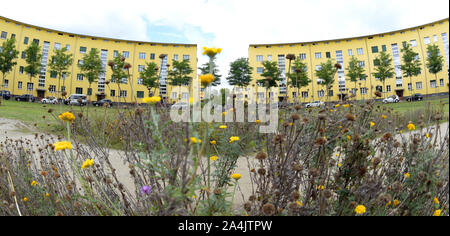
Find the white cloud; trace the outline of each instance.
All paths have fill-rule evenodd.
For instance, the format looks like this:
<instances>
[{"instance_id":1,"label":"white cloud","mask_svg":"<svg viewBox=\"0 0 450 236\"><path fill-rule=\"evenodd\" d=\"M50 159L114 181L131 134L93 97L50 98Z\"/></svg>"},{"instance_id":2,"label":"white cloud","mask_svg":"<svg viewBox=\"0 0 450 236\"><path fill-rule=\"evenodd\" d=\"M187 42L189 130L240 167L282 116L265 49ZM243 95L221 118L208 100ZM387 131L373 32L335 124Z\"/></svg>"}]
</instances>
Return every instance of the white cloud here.
<instances>
[{"instance_id":1,"label":"white cloud","mask_svg":"<svg viewBox=\"0 0 450 236\"><path fill-rule=\"evenodd\" d=\"M344 0L338 1L322 0L316 1L308 0L203 0L127 1L90 1L80 0L75 4L67 4L56 1L42 0L38 1L4 2L0 11L0 15L32 24L78 33L137 40L148 40L147 23L173 27L182 32L189 43L198 43L199 65L206 62L207 58L201 54L203 46L212 46L224 48L218 58L218 62L224 79L227 75L230 62L240 57L247 57L248 45L254 43L267 43L300 42L357 36L390 31L422 24L449 17L449 0ZM213 40L203 36L204 32L216 35Z\"/></svg>"}]
</instances>

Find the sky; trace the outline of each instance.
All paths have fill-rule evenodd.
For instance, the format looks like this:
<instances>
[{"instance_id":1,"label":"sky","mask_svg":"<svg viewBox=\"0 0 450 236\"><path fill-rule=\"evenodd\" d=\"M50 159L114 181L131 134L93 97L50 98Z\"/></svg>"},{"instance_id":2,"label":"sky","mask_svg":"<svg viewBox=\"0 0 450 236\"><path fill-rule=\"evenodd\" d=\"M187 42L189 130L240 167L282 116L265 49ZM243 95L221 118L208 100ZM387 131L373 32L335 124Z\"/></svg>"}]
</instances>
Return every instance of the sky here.
<instances>
[{"instance_id":1,"label":"sky","mask_svg":"<svg viewBox=\"0 0 450 236\"><path fill-rule=\"evenodd\" d=\"M207 57L202 55L203 46L222 48L222 53L217 55L217 63L222 76L222 87L229 87L226 80L231 62L241 57L247 57L249 44L305 42L376 34L424 24L449 17L449 0L297 0L166 0L162 1L146 0L128 0L124 1L110 0L76 0L70 1L38 0L17 0L15 1L3 1L0 8L0 15L9 18L34 25L74 33L140 41L197 44L199 61L197 65L200 66L208 61Z\"/></svg>"}]
</instances>

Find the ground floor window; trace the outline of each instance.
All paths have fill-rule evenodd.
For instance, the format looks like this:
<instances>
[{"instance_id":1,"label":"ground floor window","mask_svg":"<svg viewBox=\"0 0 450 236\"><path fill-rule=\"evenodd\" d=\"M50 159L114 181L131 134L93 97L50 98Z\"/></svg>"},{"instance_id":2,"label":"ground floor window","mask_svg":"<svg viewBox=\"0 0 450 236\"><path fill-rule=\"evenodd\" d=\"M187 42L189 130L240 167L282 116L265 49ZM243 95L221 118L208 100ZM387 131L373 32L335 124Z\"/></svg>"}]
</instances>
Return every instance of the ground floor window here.
<instances>
[{"instance_id":1,"label":"ground floor window","mask_svg":"<svg viewBox=\"0 0 450 236\"><path fill-rule=\"evenodd\" d=\"M77 95L78 94L83 94L83 88L77 87L75 91Z\"/></svg>"},{"instance_id":2,"label":"ground floor window","mask_svg":"<svg viewBox=\"0 0 450 236\"><path fill-rule=\"evenodd\" d=\"M432 88L436 88L437 87L436 80L431 80L430 83L430 87Z\"/></svg>"},{"instance_id":3,"label":"ground floor window","mask_svg":"<svg viewBox=\"0 0 450 236\"><path fill-rule=\"evenodd\" d=\"M137 91L137 98L143 98L144 96L144 91Z\"/></svg>"}]
</instances>

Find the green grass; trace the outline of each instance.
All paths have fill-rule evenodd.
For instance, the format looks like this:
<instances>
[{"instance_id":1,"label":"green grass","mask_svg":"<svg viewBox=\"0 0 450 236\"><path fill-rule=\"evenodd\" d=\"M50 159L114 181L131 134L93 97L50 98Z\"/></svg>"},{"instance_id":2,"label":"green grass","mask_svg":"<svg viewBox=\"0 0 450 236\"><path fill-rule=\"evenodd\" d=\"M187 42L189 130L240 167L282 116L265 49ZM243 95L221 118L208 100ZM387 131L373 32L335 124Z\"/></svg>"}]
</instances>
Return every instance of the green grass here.
<instances>
[{"instance_id":1,"label":"green grass","mask_svg":"<svg viewBox=\"0 0 450 236\"><path fill-rule=\"evenodd\" d=\"M444 114L448 114L449 112L449 98L450 97L446 96L445 97L441 97L425 98L425 100L412 102L402 101L398 103L383 104L383 106L385 106L391 108L396 112L403 113L412 112L424 109L426 109L429 103L432 108L440 108L442 105Z\"/></svg>"}]
</instances>

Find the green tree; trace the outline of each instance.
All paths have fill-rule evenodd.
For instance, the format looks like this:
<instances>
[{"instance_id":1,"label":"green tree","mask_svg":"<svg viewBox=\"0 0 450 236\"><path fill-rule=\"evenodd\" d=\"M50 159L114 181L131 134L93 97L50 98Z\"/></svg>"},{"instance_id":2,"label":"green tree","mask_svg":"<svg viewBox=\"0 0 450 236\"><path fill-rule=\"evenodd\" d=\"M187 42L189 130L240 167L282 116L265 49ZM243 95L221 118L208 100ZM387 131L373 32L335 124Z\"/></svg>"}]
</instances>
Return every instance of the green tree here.
<instances>
[{"instance_id":1,"label":"green tree","mask_svg":"<svg viewBox=\"0 0 450 236\"><path fill-rule=\"evenodd\" d=\"M142 72L140 72L140 77L143 81L143 86L144 84L147 88L149 92L149 94L155 94L156 90L159 86L159 82L160 76L159 78L158 71L159 69L156 63L152 62L147 62L146 66ZM153 92L150 90L154 89L154 91Z\"/></svg>"},{"instance_id":2,"label":"green tree","mask_svg":"<svg viewBox=\"0 0 450 236\"><path fill-rule=\"evenodd\" d=\"M128 83L123 81L124 78L127 78L127 73L124 71L128 68L125 68L130 64L125 62L125 57L123 57L119 52L115 58L114 56L114 59L109 61L108 64L109 65L112 72L111 82L113 82L117 84L118 90L117 96L119 97L119 103L120 101L120 94L121 90L120 85L122 83Z\"/></svg>"},{"instance_id":3,"label":"green tree","mask_svg":"<svg viewBox=\"0 0 450 236\"><path fill-rule=\"evenodd\" d=\"M411 95L413 94L413 90L412 77L415 76L419 75L421 72L421 65L422 65L418 56L418 53L414 52L410 44L405 42L403 42L403 48L401 49L402 55L403 64L401 64L401 69L403 73L404 76L410 78L411 90Z\"/></svg>"},{"instance_id":4,"label":"green tree","mask_svg":"<svg viewBox=\"0 0 450 236\"><path fill-rule=\"evenodd\" d=\"M375 66L373 75L380 80L383 84L383 88L382 90L384 95L386 89L385 88L385 83L386 79L395 77L394 76L394 72L395 73L394 69L392 65L392 59L389 54L383 51L375 58Z\"/></svg>"},{"instance_id":5,"label":"green tree","mask_svg":"<svg viewBox=\"0 0 450 236\"><path fill-rule=\"evenodd\" d=\"M28 66L25 66L24 71L29 75L30 83L32 83L32 78L39 74L41 66L41 56L42 56L40 52L41 48L40 49L39 45L34 42L25 50L26 59L25 57L25 60Z\"/></svg>"},{"instance_id":6,"label":"green tree","mask_svg":"<svg viewBox=\"0 0 450 236\"><path fill-rule=\"evenodd\" d=\"M181 86L188 86L192 80L192 76L193 70L190 65L189 60L178 61L174 60L172 62L173 68L170 72L169 70L168 76L169 84L173 86L177 86L181 89Z\"/></svg>"},{"instance_id":7,"label":"green tree","mask_svg":"<svg viewBox=\"0 0 450 236\"><path fill-rule=\"evenodd\" d=\"M251 66L249 66L248 58L240 58L230 63L230 70L228 74L227 80L230 85L234 86L243 87L247 87L250 83L252 79L251 77L253 69Z\"/></svg>"},{"instance_id":8,"label":"green tree","mask_svg":"<svg viewBox=\"0 0 450 236\"><path fill-rule=\"evenodd\" d=\"M443 68L443 64L444 58L440 55L439 48L437 45L433 44L434 45L428 45L427 48L427 55L428 53L427 61L426 65L430 73L434 74L435 75L436 83L438 82L437 73L441 72ZM436 86L438 90L438 94L439 92L439 86Z\"/></svg>"},{"instance_id":9,"label":"green tree","mask_svg":"<svg viewBox=\"0 0 450 236\"><path fill-rule=\"evenodd\" d=\"M99 52L96 48L92 48L89 52L83 56L83 63L79 64L78 65L81 71L83 76L86 77L89 83L89 89L93 88L92 87L92 83L96 82L99 78L100 74L105 72L103 69L101 60Z\"/></svg>"},{"instance_id":10,"label":"green tree","mask_svg":"<svg viewBox=\"0 0 450 236\"><path fill-rule=\"evenodd\" d=\"M328 90L331 89L331 88L334 83L335 79L335 75L337 71L341 64L337 64L333 65L333 63L332 59L328 59L325 63L320 63L320 69L315 71L315 75L319 78L321 79L321 84L326 88L325 92L327 96L327 102L329 98L329 96Z\"/></svg>"},{"instance_id":11,"label":"green tree","mask_svg":"<svg viewBox=\"0 0 450 236\"><path fill-rule=\"evenodd\" d=\"M302 61L301 59L297 58L294 62L292 66L294 73L290 73L288 74L289 80L289 84L293 87L297 88L297 95L299 98L299 90L303 87L304 87L308 86L311 81L308 76L307 69L308 69L307 64Z\"/></svg>"},{"instance_id":12,"label":"green tree","mask_svg":"<svg viewBox=\"0 0 450 236\"><path fill-rule=\"evenodd\" d=\"M358 80L365 79L366 76L364 72L365 72L364 68L360 67L358 63L359 62L357 58L354 56L352 56L346 69L346 74L349 80L354 83L355 89L355 94L354 94L356 97L356 85L358 81Z\"/></svg>"},{"instance_id":13,"label":"green tree","mask_svg":"<svg viewBox=\"0 0 450 236\"><path fill-rule=\"evenodd\" d=\"M8 73L12 70L12 68L18 63L15 61L18 57L19 52L16 50L15 43L15 38L11 38L2 43L2 44L0 52L0 70L2 73L2 85L0 88L3 88L5 83L6 75ZM1 103L2 95L1 97L0 95L0 105Z\"/></svg>"},{"instance_id":14,"label":"green tree","mask_svg":"<svg viewBox=\"0 0 450 236\"><path fill-rule=\"evenodd\" d=\"M277 82L282 80L281 73L281 72L278 67L277 62L273 61L264 61L262 62L263 68L263 73L260 75L264 78L256 81L261 85L265 86L267 90L266 89L266 94L267 102L269 98L267 95L271 87L278 87L278 83Z\"/></svg>"},{"instance_id":15,"label":"green tree","mask_svg":"<svg viewBox=\"0 0 450 236\"><path fill-rule=\"evenodd\" d=\"M64 46L63 48L54 50L54 55L49 59L49 63L50 71L57 74L58 76L58 87L59 91L58 92L62 95L61 93L62 89L61 91L60 81L63 74L67 75L70 73L68 69L73 63L73 58L72 54L66 54L67 50Z\"/></svg>"},{"instance_id":16,"label":"green tree","mask_svg":"<svg viewBox=\"0 0 450 236\"><path fill-rule=\"evenodd\" d=\"M210 84L213 86L217 86L221 84L221 79L222 75L219 74L219 70L216 64L217 63L213 63L213 71L214 81ZM211 63L206 63L199 67L201 74L209 74L210 72L210 67Z\"/></svg>"}]
</instances>

